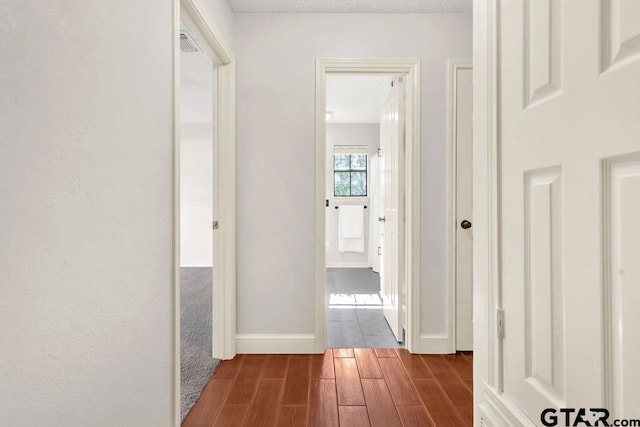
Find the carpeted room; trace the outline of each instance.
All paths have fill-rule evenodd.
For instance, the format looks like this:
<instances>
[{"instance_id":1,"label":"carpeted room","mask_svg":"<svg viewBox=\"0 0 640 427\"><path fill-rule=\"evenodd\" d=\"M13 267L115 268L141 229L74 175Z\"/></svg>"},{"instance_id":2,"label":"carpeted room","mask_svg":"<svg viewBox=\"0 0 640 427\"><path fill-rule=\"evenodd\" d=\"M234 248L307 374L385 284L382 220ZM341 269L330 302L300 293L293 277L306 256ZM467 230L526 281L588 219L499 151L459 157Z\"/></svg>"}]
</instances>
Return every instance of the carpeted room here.
<instances>
[{"instance_id":1,"label":"carpeted room","mask_svg":"<svg viewBox=\"0 0 640 427\"><path fill-rule=\"evenodd\" d=\"M213 319L213 272L214 250L212 220L214 213L214 153L212 141L214 130L212 121L213 111L213 79L212 62L185 27L181 25L180 124L180 357L180 414L183 421L200 395L219 362L212 357Z\"/></svg>"},{"instance_id":2,"label":"carpeted room","mask_svg":"<svg viewBox=\"0 0 640 427\"><path fill-rule=\"evenodd\" d=\"M180 372L181 382L181 420L184 420L189 411L193 406L221 360L212 358L212 267L182 267L180 272L181 278L181 290L180 294L181 306L180 320L181 334L181 368Z\"/></svg>"}]
</instances>

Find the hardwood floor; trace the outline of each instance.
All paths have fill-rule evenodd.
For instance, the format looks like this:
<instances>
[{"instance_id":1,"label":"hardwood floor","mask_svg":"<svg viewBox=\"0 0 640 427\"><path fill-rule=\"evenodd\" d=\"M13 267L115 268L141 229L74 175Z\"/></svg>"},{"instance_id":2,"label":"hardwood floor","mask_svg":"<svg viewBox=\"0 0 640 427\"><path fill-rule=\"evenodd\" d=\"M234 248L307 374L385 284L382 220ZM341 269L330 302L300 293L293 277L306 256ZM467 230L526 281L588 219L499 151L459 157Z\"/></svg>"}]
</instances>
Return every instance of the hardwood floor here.
<instances>
[{"instance_id":1,"label":"hardwood floor","mask_svg":"<svg viewBox=\"0 0 640 427\"><path fill-rule=\"evenodd\" d=\"M453 355L413 355L403 349L328 349L324 355L239 355L232 360L221 363L183 424L184 427L235 426L319 426L325 427L342 426L354 427L361 426L471 426L473 422L472 379L472 353L460 353Z\"/></svg>"}]
</instances>

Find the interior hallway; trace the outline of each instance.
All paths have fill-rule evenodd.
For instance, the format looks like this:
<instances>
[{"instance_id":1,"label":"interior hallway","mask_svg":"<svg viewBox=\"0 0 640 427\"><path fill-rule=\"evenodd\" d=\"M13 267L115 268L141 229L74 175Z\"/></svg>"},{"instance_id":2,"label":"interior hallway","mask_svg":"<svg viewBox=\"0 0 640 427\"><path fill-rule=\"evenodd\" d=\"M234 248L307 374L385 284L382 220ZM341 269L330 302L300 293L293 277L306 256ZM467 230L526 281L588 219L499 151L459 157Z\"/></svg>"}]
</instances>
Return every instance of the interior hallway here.
<instances>
[{"instance_id":1,"label":"interior hallway","mask_svg":"<svg viewBox=\"0 0 640 427\"><path fill-rule=\"evenodd\" d=\"M238 355L232 360L222 362L183 425L188 427L203 426L329 426L471 426L473 418L472 401L472 353L461 353L450 355L414 355L403 349L328 349L324 355Z\"/></svg>"},{"instance_id":2,"label":"interior hallway","mask_svg":"<svg viewBox=\"0 0 640 427\"><path fill-rule=\"evenodd\" d=\"M327 268L326 273L326 288L327 308L326 312L327 326L327 344L329 348L397 348L402 346L396 340L382 312L382 301L380 297L380 276L369 268Z\"/></svg>"}]
</instances>

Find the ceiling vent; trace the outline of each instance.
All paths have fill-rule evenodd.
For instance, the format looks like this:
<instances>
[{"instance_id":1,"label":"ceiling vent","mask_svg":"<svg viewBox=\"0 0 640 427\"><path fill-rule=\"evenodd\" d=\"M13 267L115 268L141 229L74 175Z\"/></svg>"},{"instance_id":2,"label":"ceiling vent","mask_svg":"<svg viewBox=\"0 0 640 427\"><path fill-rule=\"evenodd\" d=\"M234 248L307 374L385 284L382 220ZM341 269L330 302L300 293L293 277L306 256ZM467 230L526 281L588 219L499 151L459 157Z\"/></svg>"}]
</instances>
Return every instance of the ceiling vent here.
<instances>
[{"instance_id":1,"label":"ceiling vent","mask_svg":"<svg viewBox=\"0 0 640 427\"><path fill-rule=\"evenodd\" d=\"M181 52L188 53L193 53L201 51L201 50L193 38L185 29L180 32L180 46Z\"/></svg>"}]
</instances>

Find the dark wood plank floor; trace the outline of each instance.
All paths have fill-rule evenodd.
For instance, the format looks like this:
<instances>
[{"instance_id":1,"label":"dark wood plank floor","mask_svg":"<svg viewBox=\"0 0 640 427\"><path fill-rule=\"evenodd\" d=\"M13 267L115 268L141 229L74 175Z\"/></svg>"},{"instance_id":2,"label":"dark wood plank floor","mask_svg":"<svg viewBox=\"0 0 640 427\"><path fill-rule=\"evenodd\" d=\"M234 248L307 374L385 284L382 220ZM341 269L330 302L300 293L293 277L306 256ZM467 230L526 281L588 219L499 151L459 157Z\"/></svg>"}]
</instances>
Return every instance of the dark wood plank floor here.
<instances>
[{"instance_id":1,"label":"dark wood plank floor","mask_svg":"<svg viewBox=\"0 0 640 427\"><path fill-rule=\"evenodd\" d=\"M472 384L472 353L460 353L453 355L413 355L402 349L328 349L324 355L239 355L232 360L222 362L183 424L187 427L222 426L349 426L471 426L473 421Z\"/></svg>"}]
</instances>

